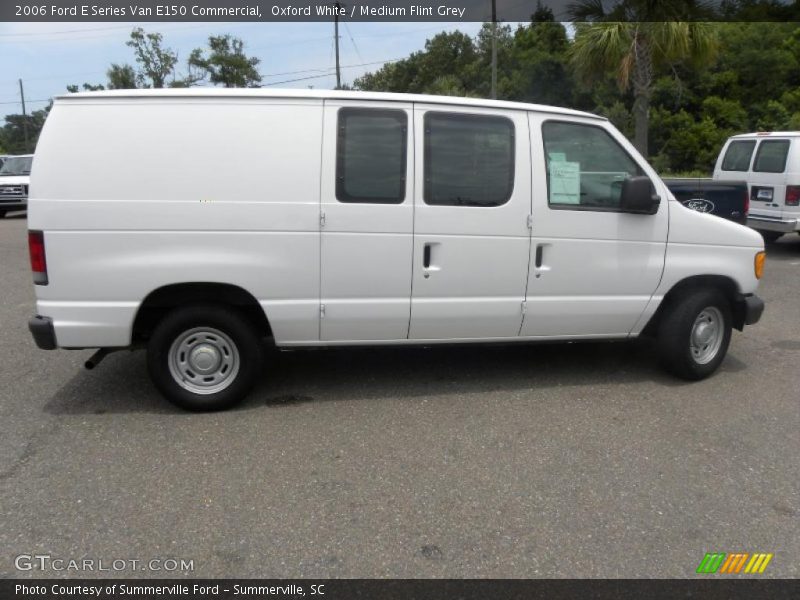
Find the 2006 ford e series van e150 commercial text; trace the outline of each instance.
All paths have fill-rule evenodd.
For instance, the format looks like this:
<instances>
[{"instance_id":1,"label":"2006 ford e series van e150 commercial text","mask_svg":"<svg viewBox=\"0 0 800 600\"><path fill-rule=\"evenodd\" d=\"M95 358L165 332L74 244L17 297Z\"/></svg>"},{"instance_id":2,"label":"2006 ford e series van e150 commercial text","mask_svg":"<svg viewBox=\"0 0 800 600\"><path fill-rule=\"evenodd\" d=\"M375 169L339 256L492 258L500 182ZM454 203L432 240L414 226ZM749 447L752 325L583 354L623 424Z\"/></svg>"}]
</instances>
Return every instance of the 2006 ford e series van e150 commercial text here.
<instances>
[{"instance_id":1,"label":"2006 ford e series van e150 commercial text","mask_svg":"<svg viewBox=\"0 0 800 600\"><path fill-rule=\"evenodd\" d=\"M34 159L29 205L29 242L37 302L30 328L39 347L116 349L146 343L149 372L156 386L169 400L189 409L223 408L244 397L262 370L263 338L271 338L278 347L635 338L642 335L656 336L663 364L680 377L699 380L715 371L725 356L732 330L759 320L764 303L755 295L764 260L762 236L747 227L688 209L676 202L652 168L605 118L561 108L460 98L332 91L175 89L81 93L57 98L45 124Z\"/></svg>"}]
</instances>

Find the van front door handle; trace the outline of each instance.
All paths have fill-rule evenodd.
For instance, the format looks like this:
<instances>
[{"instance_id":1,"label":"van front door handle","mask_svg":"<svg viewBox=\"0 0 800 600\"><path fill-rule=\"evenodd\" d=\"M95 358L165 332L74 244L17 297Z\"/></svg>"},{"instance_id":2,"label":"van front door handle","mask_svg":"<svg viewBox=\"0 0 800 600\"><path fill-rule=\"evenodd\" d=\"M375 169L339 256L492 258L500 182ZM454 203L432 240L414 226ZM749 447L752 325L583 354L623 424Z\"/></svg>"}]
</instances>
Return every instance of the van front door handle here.
<instances>
[{"instance_id":1,"label":"van front door handle","mask_svg":"<svg viewBox=\"0 0 800 600\"><path fill-rule=\"evenodd\" d=\"M424 244L423 261L423 266L426 270L430 267L431 259L431 244Z\"/></svg>"},{"instance_id":2,"label":"van front door handle","mask_svg":"<svg viewBox=\"0 0 800 600\"><path fill-rule=\"evenodd\" d=\"M537 269L542 267L543 255L543 245L539 244L536 248L535 261L535 266Z\"/></svg>"}]
</instances>

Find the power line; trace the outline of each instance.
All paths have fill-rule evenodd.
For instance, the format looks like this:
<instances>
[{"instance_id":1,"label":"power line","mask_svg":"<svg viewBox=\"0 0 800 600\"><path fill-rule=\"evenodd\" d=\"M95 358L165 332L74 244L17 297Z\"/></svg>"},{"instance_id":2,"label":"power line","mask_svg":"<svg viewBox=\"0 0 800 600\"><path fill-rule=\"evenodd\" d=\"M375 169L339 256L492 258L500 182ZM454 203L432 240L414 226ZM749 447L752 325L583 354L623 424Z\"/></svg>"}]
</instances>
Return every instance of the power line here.
<instances>
[{"instance_id":1,"label":"power line","mask_svg":"<svg viewBox=\"0 0 800 600\"><path fill-rule=\"evenodd\" d=\"M262 85L262 87L266 87L314 79L329 77L336 74L336 69L329 69L328 72L317 75L268 83ZM394 58L396 59L383 60L351 65L340 66L340 69L353 68L378 64L385 64L395 62L403 58Z\"/></svg>"},{"instance_id":2,"label":"power line","mask_svg":"<svg viewBox=\"0 0 800 600\"><path fill-rule=\"evenodd\" d=\"M27 104L38 103L46 103L51 101L53 99L49 98L48 99L36 100L25 100L26 105ZM8 102L0 102L0 105L16 104L20 104L20 100L14 100L16 101Z\"/></svg>"},{"instance_id":3,"label":"power line","mask_svg":"<svg viewBox=\"0 0 800 600\"><path fill-rule=\"evenodd\" d=\"M355 41L348 25L347 26L347 22L343 22L344 25L353 46L355 50L359 60L363 61L363 57L361 55L357 45Z\"/></svg>"},{"instance_id":4,"label":"power line","mask_svg":"<svg viewBox=\"0 0 800 600\"><path fill-rule=\"evenodd\" d=\"M321 78L328 77L335 74L335 68L328 67L327 69L312 69L290 72L276 73L265 75L263 77L270 77L283 75L298 74L310 72L318 72L321 74L312 76L267 83L262 85L262 87L268 87L282 84ZM403 59L404 57L395 58L347 65L341 65L339 69L348 69L379 64L386 64L396 62ZM41 103L49 103L53 98L48 99L26 100L26 104ZM19 104L19 100L5 102L0 102L0 105Z\"/></svg>"},{"instance_id":5,"label":"power line","mask_svg":"<svg viewBox=\"0 0 800 600\"><path fill-rule=\"evenodd\" d=\"M31 32L19 33L0 33L0 37L23 37L49 35L58 35L75 33L94 32L98 32L122 29L131 29L132 25L120 25L122 26L117 26L98 28L90 28L56 31Z\"/></svg>"},{"instance_id":6,"label":"power line","mask_svg":"<svg viewBox=\"0 0 800 600\"><path fill-rule=\"evenodd\" d=\"M65 34L69 33L68 31L54 32L33 32L22 34L4 34L7 35L19 35L24 37L17 39L5 39L0 36L0 44L43 43L53 42L61 44L76 41L96 39L113 38L118 32L109 31L114 28L101 29L85 29L82 33L88 33L99 32L99 35L80 35L57 39L32 39L27 36L47 36ZM190 25L162 28L157 28L164 32L178 32L193 29L208 28L214 24L211 23L203 23ZM135 28L135 25L127 25L125 26L120 26L116 29L126 29L131 30ZM227 28L230 30L234 30L246 24L242 24Z\"/></svg>"}]
</instances>

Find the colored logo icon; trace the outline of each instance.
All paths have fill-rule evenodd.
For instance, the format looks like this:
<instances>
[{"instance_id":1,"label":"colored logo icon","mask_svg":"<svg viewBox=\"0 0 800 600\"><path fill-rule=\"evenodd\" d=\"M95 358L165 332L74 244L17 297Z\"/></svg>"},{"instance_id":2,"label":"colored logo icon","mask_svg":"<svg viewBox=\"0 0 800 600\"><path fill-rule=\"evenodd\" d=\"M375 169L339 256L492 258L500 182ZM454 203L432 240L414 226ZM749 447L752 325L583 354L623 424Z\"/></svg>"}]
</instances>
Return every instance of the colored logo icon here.
<instances>
[{"instance_id":1,"label":"colored logo icon","mask_svg":"<svg viewBox=\"0 0 800 600\"><path fill-rule=\"evenodd\" d=\"M703 559L697 568L696 573L711 574L717 573L724 574L758 574L763 573L774 555L771 553L706 553Z\"/></svg>"}]
</instances>

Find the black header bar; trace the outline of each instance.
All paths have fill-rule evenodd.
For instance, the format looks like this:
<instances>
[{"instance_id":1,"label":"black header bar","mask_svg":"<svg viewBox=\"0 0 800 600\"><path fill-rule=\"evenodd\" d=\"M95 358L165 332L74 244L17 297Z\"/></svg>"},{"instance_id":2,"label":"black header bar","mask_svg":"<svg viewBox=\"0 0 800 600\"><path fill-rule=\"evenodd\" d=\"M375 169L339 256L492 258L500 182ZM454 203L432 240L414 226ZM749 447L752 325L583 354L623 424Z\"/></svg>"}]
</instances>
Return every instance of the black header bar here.
<instances>
[{"instance_id":1,"label":"black header bar","mask_svg":"<svg viewBox=\"0 0 800 600\"><path fill-rule=\"evenodd\" d=\"M346 0L339 3L329 0L27 0L1 0L0 5L0 21L11 22L299 22L332 21L336 12L342 21L455 22L485 22L491 20L492 0ZM596 19L598 9L615 20L622 21L800 21L800 7L797 0L672 0L668 1L636 0L496 0L497 20L506 22L529 21L535 13L539 18L550 16L557 21L579 21Z\"/></svg>"}]
</instances>

